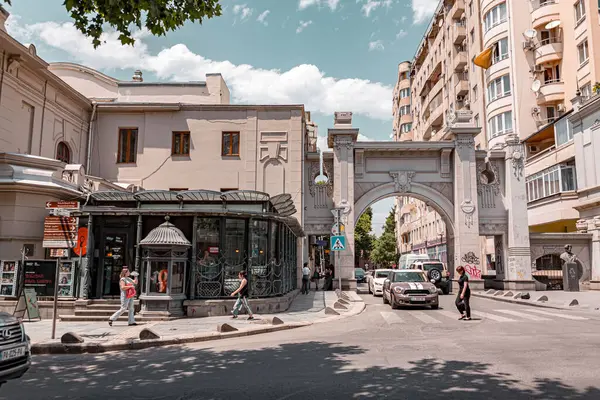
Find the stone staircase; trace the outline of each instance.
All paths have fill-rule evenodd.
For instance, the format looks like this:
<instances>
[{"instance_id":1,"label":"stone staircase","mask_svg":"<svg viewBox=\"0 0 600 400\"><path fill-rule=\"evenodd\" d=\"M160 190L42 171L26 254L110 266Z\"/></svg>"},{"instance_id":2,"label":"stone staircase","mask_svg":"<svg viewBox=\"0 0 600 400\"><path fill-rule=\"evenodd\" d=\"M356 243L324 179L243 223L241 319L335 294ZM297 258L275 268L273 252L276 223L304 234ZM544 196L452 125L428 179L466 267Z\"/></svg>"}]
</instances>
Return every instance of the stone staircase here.
<instances>
[{"instance_id":1,"label":"stone staircase","mask_svg":"<svg viewBox=\"0 0 600 400\"><path fill-rule=\"evenodd\" d=\"M110 316L120 308L120 300L116 299L104 299L102 300L76 300L73 315L59 315L60 320L66 322L94 322L107 321ZM174 319L173 317L165 316L146 316L138 315L140 308L140 304L139 300L135 300L136 321L160 321ZM118 321L127 321L128 319L127 313L125 311L118 319Z\"/></svg>"}]
</instances>

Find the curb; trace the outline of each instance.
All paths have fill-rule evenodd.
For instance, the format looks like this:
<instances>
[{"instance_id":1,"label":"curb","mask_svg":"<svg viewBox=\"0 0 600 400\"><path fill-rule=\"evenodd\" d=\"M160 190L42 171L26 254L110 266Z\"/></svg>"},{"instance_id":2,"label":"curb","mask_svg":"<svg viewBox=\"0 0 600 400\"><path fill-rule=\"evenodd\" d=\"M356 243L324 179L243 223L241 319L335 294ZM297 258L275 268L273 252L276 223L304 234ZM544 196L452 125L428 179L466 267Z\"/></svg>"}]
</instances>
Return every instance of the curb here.
<instances>
[{"instance_id":1,"label":"curb","mask_svg":"<svg viewBox=\"0 0 600 400\"><path fill-rule=\"evenodd\" d=\"M475 297L487 299L496 301L509 303L523 305L531 306L540 308L544 308L560 310L586 310L580 307L563 307L556 305L549 305L545 303L537 302L532 302L524 300L518 300L510 298L498 297L491 296L472 292L472 295Z\"/></svg>"},{"instance_id":2,"label":"curb","mask_svg":"<svg viewBox=\"0 0 600 400\"><path fill-rule=\"evenodd\" d=\"M116 340L109 343L102 343L94 342L79 344L65 344L56 342L50 343L35 343L31 345L31 353L36 355L51 354L83 354L87 353L92 354L124 350L140 350L155 347L203 342L209 341L256 335L304 327L327 322L343 319L357 315L363 312L366 307L364 302L359 303L357 307L357 303L348 312L335 316L323 318L313 321L309 321L291 322L273 326L242 329L232 332L222 333L216 332L206 333L199 335L190 335L166 338L145 340L136 339Z\"/></svg>"}]
</instances>

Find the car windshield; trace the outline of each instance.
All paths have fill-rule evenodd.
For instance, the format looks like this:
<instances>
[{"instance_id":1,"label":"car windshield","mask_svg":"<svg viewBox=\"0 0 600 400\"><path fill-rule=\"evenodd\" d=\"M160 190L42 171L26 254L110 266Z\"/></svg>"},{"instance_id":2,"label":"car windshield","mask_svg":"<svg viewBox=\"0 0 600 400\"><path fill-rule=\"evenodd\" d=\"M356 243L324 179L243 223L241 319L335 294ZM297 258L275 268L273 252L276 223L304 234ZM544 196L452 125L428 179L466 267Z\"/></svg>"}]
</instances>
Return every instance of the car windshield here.
<instances>
[{"instance_id":1,"label":"car windshield","mask_svg":"<svg viewBox=\"0 0 600 400\"><path fill-rule=\"evenodd\" d=\"M365 274L364 270L363 270L359 268L355 269L355 275L363 275Z\"/></svg>"},{"instance_id":2,"label":"car windshield","mask_svg":"<svg viewBox=\"0 0 600 400\"><path fill-rule=\"evenodd\" d=\"M423 266L424 270L428 271L432 269L444 270L443 269L443 265L440 263L424 263Z\"/></svg>"},{"instance_id":3,"label":"car windshield","mask_svg":"<svg viewBox=\"0 0 600 400\"><path fill-rule=\"evenodd\" d=\"M379 271L375 273L375 278L387 278L389 276L390 272L391 271Z\"/></svg>"},{"instance_id":4,"label":"car windshield","mask_svg":"<svg viewBox=\"0 0 600 400\"><path fill-rule=\"evenodd\" d=\"M427 281L423 273L413 272L396 272L393 278L393 282L425 282Z\"/></svg>"}]
</instances>

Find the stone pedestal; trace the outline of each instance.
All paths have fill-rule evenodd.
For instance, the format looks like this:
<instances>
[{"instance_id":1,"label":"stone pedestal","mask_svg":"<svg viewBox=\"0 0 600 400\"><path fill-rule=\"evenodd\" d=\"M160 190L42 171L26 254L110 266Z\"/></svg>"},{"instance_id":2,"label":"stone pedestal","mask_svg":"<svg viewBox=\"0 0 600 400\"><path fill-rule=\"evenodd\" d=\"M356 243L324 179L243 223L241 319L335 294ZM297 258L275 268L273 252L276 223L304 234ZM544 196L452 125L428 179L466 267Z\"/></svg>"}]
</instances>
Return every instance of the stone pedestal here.
<instances>
[{"instance_id":1,"label":"stone pedestal","mask_svg":"<svg viewBox=\"0 0 600 400\"><path fill-rule=\"evenodd\" d=\"M575 262L565 262L562 267L563 277L563 290L571 292L579 292L578 264Z\"/></svg>"}]
</instances>

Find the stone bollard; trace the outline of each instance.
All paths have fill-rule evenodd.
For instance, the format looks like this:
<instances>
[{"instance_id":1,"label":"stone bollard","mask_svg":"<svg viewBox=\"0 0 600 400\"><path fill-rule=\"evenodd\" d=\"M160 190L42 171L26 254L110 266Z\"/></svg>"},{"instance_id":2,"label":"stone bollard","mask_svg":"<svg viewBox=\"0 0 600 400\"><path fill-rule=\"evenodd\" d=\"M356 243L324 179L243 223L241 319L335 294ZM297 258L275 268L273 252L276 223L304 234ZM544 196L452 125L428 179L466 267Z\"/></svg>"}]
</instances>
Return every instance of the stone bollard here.
<instances>
[{"instance_id":1,"label":"stone bollard","mask_svg":"<svg viewBox=\"0 0 600 400\"><path fill-rule=\"evenodd\" d=\"M343 298L341 298L337 300L338 303L348 306L350 303L351 302Z\"/></svg>"},{"instance_id":2,"label":"stone bollard","mask_svg":"<svg viewBox=\"0 0 600 400\"><path fill-rule=\"evenodd\" d=\"M494 292L497 290L493 289L490 289L485 292L485 293L489 295L490 294L496 293Z\"/></svg>"},{"instance_id":3,"label":"stone bollard","mask_svg":"<svg viewBox=\"0 0 600 400\"><path fill-rule=\"evenodd\" d=\"M513 293L510 291L506 292L503 296L504 297L509 297L513 296Z\"/></svg>"},{"instance_id":4,"label":"stone bollard","mask_svg":"<svg viewBox=\"0 0 600 400\"><path fill-rule=\"evenodd\" d=\"M144 328L140 333L139 336L140 340L145 340L160 339L160 335L153 330L152 330L148 328Z\"/></svg>"},{"instance_id":5,"label":"stone bollard","mask_svg":"<svg viewBox=\"0 0 600 400\"><path fill-rule=\"evenodd\" d=\"M504 292L500 290L499 290L495 292L494 295L495 296L501 296Z\"/></svg>"},{"instance_id":6,"label":"stone bollard","mask_svg":"<svg viewBox=\"0 0 600 400\"><path fill-rule=\"evenodd\" d=\"M579 305L579 303L577 299L573 299L570 303L568 303L569 308L570 307Z\"/></svg>"},{"instance_id":7,"label":"stone bollard","mask_svg":"<svg viewBox=\"0 0 600 400\"><path fill-rule=\"evenodd\" d=\"M543 295L539 297L536 301L540 302L544 302L548 301L548 297L544 295Z\"/></svg>"},{"instance_id":8,"label":"stone bollard","mask_svg":"<svg viewBox=\"0 0 600 400\"><path fill-rule=\"evenodd\" d=\"M270 317L266 318L269 324L274 325L281 325L285 323L279 318L274 316L272 317Z\"/></svg>"},{"instance_id":9,"label":"stone bollard","mask_svg":"<svg viewBox=\"0 0 600 400\"><path fill-rule=\"evenodd\" d=\"M517 292L513 297L513 299L520 299L523 294L522 292Z\"/></svg>"},{"instance_id":10,"label":"stone bollard","mask_svg":"<svg viewBox=\"0 0 600 400\"><path fill-rule=\"evenodd\" d=\"M61 343L66 344L71 344L84 343L84 339L78 334L73 332L66 332L61 338Z\"/></svg>"},{"instance_id":11,"label":"stone bollard","mask_svg":"<svg viewBox=\"0 0 600 400\"><path fill-rule=\"evenodd\" d=\"M219 324L217 327L217 331L221 333L231 332L238 331L238 329L226 323L222 323L224 324Z\"/></svg>"},{"instance_id":12,"label":"stone bollard","mask_svg":"<svg viewBox=\"0 0 600 400\"><path fill-rule=\"evenodd\" d=\"M326 307L325 310L325 314L328 315L340 315L340 313L335 310L334 309L330 307Z\"/></svg>"},{"instance_id":13,"label":"stone bollard","mask_svg":"<svg viewBox=\"0 0 600 400\"><path fill-rule=\"evenodd\" d=\"M339 310L347 310L347 307L338 300L334 304L334 309Z\"/></svg>"}]
</instances>

